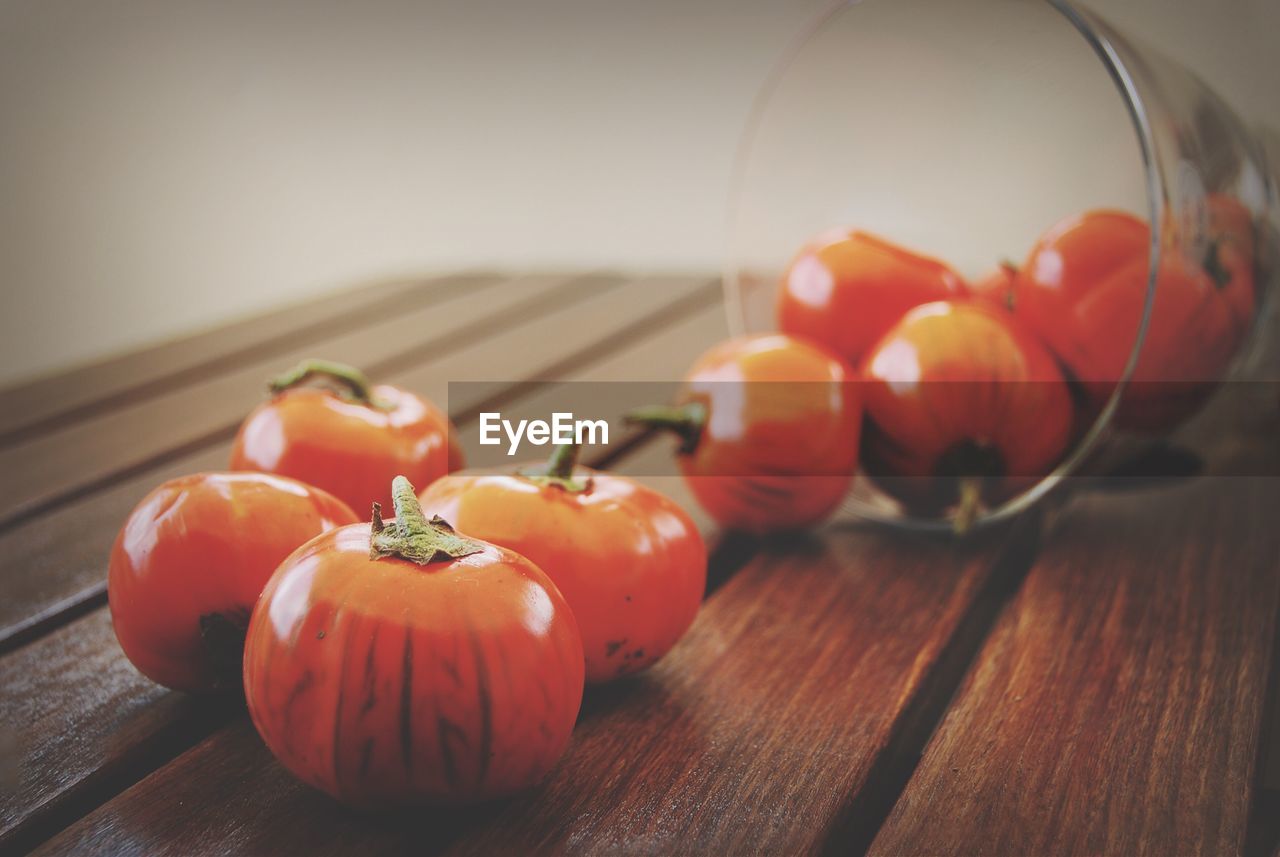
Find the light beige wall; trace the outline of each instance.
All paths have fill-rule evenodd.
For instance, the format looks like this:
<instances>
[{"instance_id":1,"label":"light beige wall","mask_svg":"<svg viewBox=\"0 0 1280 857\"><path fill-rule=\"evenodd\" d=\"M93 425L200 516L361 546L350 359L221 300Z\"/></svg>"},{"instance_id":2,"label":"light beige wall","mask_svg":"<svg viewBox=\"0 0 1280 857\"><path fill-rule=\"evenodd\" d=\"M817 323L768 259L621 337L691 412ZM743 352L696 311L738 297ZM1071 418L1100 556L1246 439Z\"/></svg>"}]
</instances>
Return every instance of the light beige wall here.
<instances>
[{"instance_id":1,"label":"light beige wall","mask_svg":"<svg viewBox=\"0 0 1280 857\"><path fill-rule=\"evenodd\" d=\"M375 0L359 4L295 0L211 2L180 0L0 0L0 384L366 279L462 266L692 268L719 269L731 159L753 97L776 57L827 0L543 0L536 2ZM1280 124L1280 69L1273 55L1280 5L1272 0L1106 0L1094 6L1191 63L1249 114Z\"/></svg>"}]
</instances>

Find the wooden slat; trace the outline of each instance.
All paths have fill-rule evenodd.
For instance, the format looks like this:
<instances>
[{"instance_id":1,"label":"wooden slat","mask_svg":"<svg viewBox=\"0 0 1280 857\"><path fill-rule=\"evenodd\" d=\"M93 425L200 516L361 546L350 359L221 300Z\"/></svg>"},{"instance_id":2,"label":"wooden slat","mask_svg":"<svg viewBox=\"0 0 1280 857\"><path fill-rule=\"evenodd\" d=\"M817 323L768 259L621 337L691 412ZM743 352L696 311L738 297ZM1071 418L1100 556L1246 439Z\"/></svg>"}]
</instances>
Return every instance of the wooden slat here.
<instances>
[{"instance_id":1,"label":"wooden slat","mask_svg":"<svg viewBox=\"0 0 1280 857\"><path fill-rule=\"evenodd\" d=\"M417 814L388 821L350 813L293 780L273 760L246 723L219 732L53 839L44 853L143 850L150 854L293 851L312 854L460 853L811 853L838 834L847 834L877 778L878 761L893 752L899 727L926 689L930 675L992 573L998 543L959 548L943 541L913 540L844 528L797 543L782 543L745 566L708 601L687 638L650 672L589 695L569 752L547 783L525 797L466 813Z\"/></svg>"},{"instance_id":2,"label":"wooden slat","mask_svg":"<svg viewBox=\"0 0 1280 857\"><path fill-rule=\"evenodd\" d=\"M983 651L872 850L872 854L1239 854L1244 839L1280 586L1279 479L1215 477L1162 491L1081 498L1063 514L1019 593Z\"/></svg>"},{"instance_id":3,"label":"wooden slat","mask_svg":"<svg viewBox=\"0 0 1280 857\"><path fill-rule=\"evenodd\" d=\"M451 385L449 392L450 410L472 422L479 410L499 411L506 420L549 419L552 413L568 409L577 416L608 421L611 450L605 450L607 458L621 452L646 433L628 427L622 415L633 407L663 402L674 395L686 370L703 351L728 336L728 320L720 301L711 296L709 302L704 300L677 313L633 348L613 337L607 343L620 350L550 372L538 373L540 378L555 378L568 383L505 385ZM507 455L507 447L480 447L478 426L474 424L459 436L469 461L502 466L546 456L547 449L525 445L513 459ZM627 458L629 473L646 475L674 475L679 472L669 451L657 456L651 454ZM431 380L422 378L424 386L431 386Z\"/></svg>"},{"instance_id":4,"label":"wooden slat","mask_svg":"<svg viewBox=\"0 0 1280 857\"><path fill-rule=\"evenodd\" d=\"M131 782L128 771L153 768L192 744L196 738L237 717L243 704L234 700L209 699L174 693L141 677L120 653L104 607L36 643L1 659L0 729L15 730L20 761L18 783L0 799L0 850L20 850L37 842L22 838L23 829L58 808L59 800L75 796L90 805L108 797Z\"/></svg>"},{"instance_id":5,"label":"wooden slat","mask_svg":"<svg viewBox=\"0 0 1280 857\"><path fill-rule=\"evenodd\" d=\"M388 281L326 294L195 334L85 365L77 369L27 381L0 391L0 448L58 426L85 419L91 415L219 374L234 366L266 358L386 316L392 309L412 309L467 291L496 285L507 278L495 274L473 273L421 279Z\"/></svg>"},{"instance_id":6,"label":"wooden slat","mask_svg":"<svg viewBox=\"0 0 1280 857\"><path fill-rule=\"evenodd\" d=\"M422 392L439 402L447 402L448 380L509 378L509 385L557 371L568 374L582 353L596 350L602 341L619 347L702 307L718 305L718 288L714 282L703 278L673 277L634 281L636 288L600 290L594 280L583 280L570 301L560 289L550 293L557 300L536 313L527 308L510 323L476 333L462 346L435 357L426 346L415 357L423 361L408 368L377 373L375 377ZM0 551L8 549L13 560L0 570L9 598L0 604L0 652L33 635L66 610L101 597L105 586L102 565L120 523L145 492L166 477L224 466L229 445L225 442L165 461L103 492L88 496L0 535ZM502 347L494 347L492 336L502 335ZM492 297L477 296L492 305ZM74 530L74 540L65 535Z\"/></svg>"},{"instance_id":7,"label":"wooden slat","mask_svg":"<svg viewBox=\"0 0 1280 857\"><path fill-rule=\"evenodd\" d=\"M320 348L327 358L361 366L375 376L422 360L422 355L454 348L468 335L481 336L501 319L514 322L554 301L568 302L620 285L620 278L582 278L568 283L560 276L511 281L503 286L508 293L496 300L486 292L463 294L407 312L394 311L378 321L244 366L205 382L175 390L16 445L0 451L0 472L6 473L6 490L0 500L0 529L45 510L79 492L102 485L149 466L176 451L191 451L232 436L241 417L261 399L264 381L301 358L315 356ZM519 301L511 299L513 290L522 293Z\"/></svg>"},{"instance_id":8,"label":"wooden slat","mask_svg":"<svg viewBox=\"0 0 1280 857\"><path fill-rule=\"evenodd\" d=\"M191 718L186 708L174 707L173 698L183 698L152 685L129 667L111 638L106 610L101 609L0 660L0 670L24 675L34 671L46 673L55 686L38 688L35 707L7 710L17 702L0 696L0 722L15 720L32 728L25 741L28 771L19 792L0 804L0 844L38 839L67 807L93 801L93 796L136 779L150 767L137 760L155 758L182 736L188 746L208 731L209 721ZM503 333L503 349L481 342L401 375L433 385L441 379L476 372L486 378L505 371L519 381L527 373L537 374L604 339L622 350L581 368L569 378L624 378L629 368L639 365L658 372L679 373L692 358L724 332L725 319L714 284L706 279L668 278L644 281L646 298L614 290L562 308ZM73 659L77 669L104 676L104 684L94 692L60 687L58 678L72 670L67 659ZM560 328L573 318L585 322L572 333L549 338L542 334L544 323ZM110 728L122 718L133 718L148 725L121 738ZM61 735L85 732L71 754L59 754ZM104 729L82 725L99 718L104 698L114 707ZM173 717L150 717L146 714L156 705L173 709ZM512 341L525 342L527 349L507 349ZM519 413L526 404L515 401L511 413ZM85 651L76 641L97 641ZM527 407L540 407L536 397Z\"/></svg>"},{"instance_id":9,"label":"wooden slat","mask_svg":"<svg viewBox=\"0 0 1280 857\"><path fill-rule=\"evenodd\" d=\"M100 598L103 592L103 562L119 524L131 508L154 484L183 474L225 467L229 444L224 442L165 463L0 535L0 554L7 558L0 572L7 598L0 602L0 652L64 611ZM611 298L579 308L561 308L548 324L562 323L559 319L588 318L592 325L571 325L577 332L566 344L591 347L591 336L597 334L619 346L627 344L620 334L633 327L641 334L654 325L661 325L676 354L695 353L724 334L723 314L712 288L697 280L659 280L648 283L647 292L656 297L666 296L671 302L659 308L657 317L648 318L643 304L634 304L640 315L603 318L616 307ZM437 361L383 377L421 392L444 405L447 401L449 379L502 377L502 360L531 351L545 335L532 315L525 324L504 333L504 342L520 346L512 351L493 348L489 340L480 338L444 363ZM623 357L606 357L589 365L576 377L586 381L637 377ZM543 377L555 369L556 355L577 353L572 350L552 353L550 363L533 360L521 368ZM702 321L683 324L685 312ZM76 538L66 538L70 527L74 527ZM463 436L474 440L474 432Z\"/></svg>"},{"instance_id":10,"label":"wooden slat","mask_svg":"<svg viewBox=\"0 0 1280 857\"><path fill-rule=\"evenodd\" d=\"M290 364L288 359L277 365L258 364L204 384L150 401L92 422L80 429L55 433L37 448L28 449L32 457L20 465L33 483L45 472L54 480L61 474L63 487L78 478L66 465L68 459L88 463L86 476L96 473L118 474L96 490L84 491L61 507L0 530L0 549L9 560L0 569L7 597L0 605L0 651L10 648L66 611L102 595L104 591L103 561L121 521L152 486L175 475L225 467L234 427L261 397L262 380ZM480 291L431 306L426 312L450 310L457 325L473 324L470 343L484 343L511 328L526 326L547 313L562 313L577 300L594 300L622 279L546 277L519 280L519 285L503 293ZM347 358L388 354L384 326L378 325L310 344L320 354L346 353ZM394 354L385 367L369 366L376 379L398 380L397 372L428 359L458 339L447 333L443 336L415 336L416 347ZM89 448L74 445L84 434L110 428L112 434ZM128 461L138 462L133 473L117 469Z\"/></svg>"}]
</instances>

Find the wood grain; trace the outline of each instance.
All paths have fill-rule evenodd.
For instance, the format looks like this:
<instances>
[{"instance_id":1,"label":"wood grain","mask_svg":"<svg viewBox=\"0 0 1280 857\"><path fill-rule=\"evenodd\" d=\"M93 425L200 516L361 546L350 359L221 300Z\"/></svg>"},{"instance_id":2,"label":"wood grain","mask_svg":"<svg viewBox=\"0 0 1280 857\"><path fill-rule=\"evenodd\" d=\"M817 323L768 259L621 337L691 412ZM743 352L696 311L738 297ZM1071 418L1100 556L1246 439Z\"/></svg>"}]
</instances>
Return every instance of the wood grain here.
<instances>
[{"instance_id":1,"label":"wood grain","mask_svg":"<svg viewBox=\"0 0 1280 857\"><path fill-rule=\"evenodd\" d=\"M166 342L11 386L0 392L0 447L55 427L81 421L97 413L224 373L228 368L275 355L385 316L394 309L411 309L461 293L496 285L510 278L481 272L371 283L364 287L343 289Z\"/></svg>"},{"instance_id":2,"label":"wood grain","mask_svg":"<svg viewBox=\"0 0 1280 857\"><path fill-rule=\"evenodd\" d=\"M38 703L14 709L12 720L25 728L22 787L0 803L0 846L40 839L77 807L88 808L131 782L165 759L195 742L217 724L185 696L164 691L137 674L124 659L112 637L107 610L101 609L0 660L0 670L17 675L44 674L49 680L37 688ZM624 317L616 311L621 298L594 297L546 316L554 324L559 312L590 321L576 336L537 339L541 351L511 351L486 347L480 372L535 373L595 337L604 337L620 349L578 369L575 379L618 380L633 377L637 368L673 377L724 331L725 317L716 292L707 290L708 281L664 280L654 281L655 291L676 298L668 306L681 308L687 295L703 295L703 306L672 322L663 315ZM470 349L462 349L430 365L433 373L466 373ZM513 400L510 414L544 415L541 400L532 395L528 401ZM640 323L664 334L631 339L618 333ZM104 697L113 705L112 717L96 723ZM100 676L79 687L62 683L71 676ZM140 725L125 734L117 729L122 717ZM73 745L65 742L64 735L82 735ZM536 332L542 319L532 319L528 326ZM422 382L425 369L415 369L412 374ZM112 534L119 523L105 520Z\"/></svg>"},{"instance_id":3,"label":"wood grain","mask_svg":"<svg viewBox=\"0 0 1280 857\"><path fill-rule=\"evenodd\" d=\"M16 785L0 799L0 850L18 850L36 844L63 801L70 797L90 801L104 799L131 782L126 769L159 764L192 744L195 738L232 719L242 705L232 700L203 699L169 691L142 678L120 654L106 609L100 609L35 644L0 660L0 730L11 730L20 763Z\"/></svg>"},{"instance_id":4,"label":"wood grain","mask_svg":"<svg viewBox=\"0 0 1280 857\"><path fill-rule=\"evenodd\" d=\"M620 347L672 322L671 314L696 313L702 307L719 306L716 285L706 278L654 278L638 281L644 290L605 288L594 279L581 280L572 293L553 288L554 301L534 309L511 298L519 313L505 324L493 323L443 354L422 350L404 356L409 366L390 366L373 377L412 388L446 405L450 379L503 380L506 386L574 364L577 355L606 341ZM69 607L102 597L105 590L103 561L122 520L147 491L167 477L224 466L230 441L225 440L159 461L95 494L79 497L64 506L0 534L0 548L11 560L0 568L0 578L9 597L0 604L0 652L43 630ZM258 377L244 391L227 389L222 416L201 418L226 424L228 437L250 405L261 397ZM149 443L163 443L167 433L167 414L142 426L133 442L143 459ZM502 305L487 294L474 297L497 312ZM495 349L493 337L502 336L503 347ZM27 465L33 472L40 468L35 461Z\"/></svg>"},{"instance_id":5,"label":"wood grain","mask_svg":"<svg viewBox=\"0 0 1280 857\"><path fill-rule=\"evenodd\" d=\"M880 757L893 751L896 725L929 683L931 672L991 574L1003 546L997 539L961 547L947 541L911 539L847 528L771 545L711 596L689 635L653 671L589 695L568 755L544 785L527 796L479 810L372 819L348 812L285 775L245 724L221 731L55 837L43 853L106 852L164 854L304 852L313 854L362 853L813 853L852 816Z\"/></svg>"},{"instance_id":6,"label":"wood grain","mask_svg":"<svg viewBox=\"0 0 1280 857\"><path fill-rule=\"evenodd\" d=\"M1280 532L1274 523L1280 505L1280 479L1207 477L1167 490L1079 498L1064 512L1017 596L985 648L873 848L871 854L1231 854L1243 847L1280 587Z\"/></svg>"},{"instance_id":7,"label":"wood grain","mask_svg":"<svg viewBox=\"0 0 1280 857\"><path fill-rule=\"evenodd\" d=\"M299 360L315 356L320 348L325 358L354 364L378 378L404 363L417 362L423 350L445 350L457 344L463 332L500 327L501 317L514 322L555 302L567 303L621 283L621 278L581 278L567 283L562 276L507 282L503 299L495 300L482 293L466 293L405 312L390 312L386 318L234 369L215 378L138 402L0 450L0 471L6 472L6 491L0 499L0 529L48 509L70 497L148 467L168 456L194 451L230 437L244 414L260 400L266 380Z\"/></svg>"}]
</instances>

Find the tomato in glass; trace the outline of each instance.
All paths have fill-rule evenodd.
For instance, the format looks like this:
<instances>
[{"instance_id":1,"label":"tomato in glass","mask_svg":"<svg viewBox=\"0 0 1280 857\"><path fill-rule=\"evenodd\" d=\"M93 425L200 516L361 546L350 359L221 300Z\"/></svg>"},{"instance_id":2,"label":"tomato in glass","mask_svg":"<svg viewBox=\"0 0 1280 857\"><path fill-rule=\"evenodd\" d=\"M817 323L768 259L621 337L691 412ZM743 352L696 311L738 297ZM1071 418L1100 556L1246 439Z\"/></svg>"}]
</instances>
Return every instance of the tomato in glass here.
<instances>
[{"instance_id":1,"label":"tomato in glass","mask_svg":"<svg viewBox=\"0 0 1280 857\"><path fill-rule=\"evenodd\" d=\"M244 689L251 718L270 751L297 777L349 805L368 808L423 804L466 804L512 794L538 783L567 748L584 689L584 663L581 639L572 612L553 583L534 563L513 551L455 533L445 521L424 517L411 484L401 476L393 482L396 520L384 522L376 506L371 524L345 526L309 541L289 557L273 575L252 614L244 654Z\"/></svg>"},{"instance_id":2,"label":"tomato in glass","mask_svg":"<svg viewBox=\"0 0 1280 857\"><path fill-rule=\"evenodd\" d=\"M170 480L151 491L130 514L115 541L108 568L108 599L115 633L126 656L144 675L170 688L191 692L238 691L244 634L253 605L276 567L301 544L322 533L358 520L350 508L326 492L286 478L254 473L202 473Z\"/></svg>"},{"instance_id":3,"label":"tomato in glass","mask_svg":"<svg viewBox=\"0 0 1280 857\"><path fill-rule=\"evenodd\" d=\"M672 648L692 623L702 600L706 579L706 549L693 521L679 506L664 495L625 477L576 466L577 446L570 444L558 447L549 464L525 466L510 473L465 473L446 476L432 484L420 497L425 513L452 521L460 532L507 547L532 560L553 580L572 609L583 637L588 682L602 682L645 669Z\"/></svg>"},{"instance_id":4,"label":"tomato in glass","mask_svg":"<svg viewBox=\"0 0 1280 857\"><path fill-rule=\"evenodd\" d=\"M432 402L392 385L373 385L359 370L335 362L308 360L271 382L271 398L258 406L241 425L231 453L231 469L284 474L329 491L357 510L367 510L375 500L389 507L388 487L396 474L404 474L417 484L425 485L464 464L451 422Z\"/></svg>"},{"instance_id":5,"label":"tomato in glass","mask_svg":"<svg viewBox=\"0 0 1280 857\"><path fill-rule=\"evenodd\" d=\"M776 310L780 331L822 344L856 367L868 349L909 310L923 303L951 298L968 293L963 279L946 264L898 246L872 234L858 230L838 230L818 236L800 251L784 275Z\"/></svg>"},{"instance_id":6,"label":"tomato in glass","mask_svg":"<svg viewBox=\"0 0 1280 857\"><path fill-rule=\"evenodd\" d=\"M1016 316L1044 341L1083 388L1095 410L1112 395L1136 343L1147 294L1151 232L1147 223L1125 212L1100 210L1069 218L1049 230L1034 246L1014 285ZM1195 412L1221 379L1252 321L1255 298L1251 251L1227 226L1214 226L1201 259L1187 259L1172 240L1164 241L1152 311L1132 378L1114 418L1120 427L1150 431L1167 431Z\"/></svg>"},{"instance_id":7,"label":"tomato in glass","mask_svg":"<svg viewBox=\"0 0 1280 857\"><path fill-rule=\"evenodd\" d=\"M1004 311L975 302L936 302L913 309L873 347L862 366L865 419L863 469L915 514L939 516L950 510L956 529L964 530L973 522L982 504L995 505L1047 473L1063 454L1071 438L1073 407L1070 391L1052 355Z\"/></svg>"},{"instance_id":8,"label":"tomato in glass","mask_svg":"<svg viewBox=\"0 0 1280 857\"><path fill-rule=\"evenodd\" d=\"M639 409L628 416L630 421L675 432L682 440L677 460L693 494L712 517L724 527L757 533L797 529L815 524L830 515L843 500L857 467L861 411L853 370L836 355L813 343L783 334L766 334L733 339L715 346L699 358L688 373L677 405Z\"/></svg>"}]
</instances>

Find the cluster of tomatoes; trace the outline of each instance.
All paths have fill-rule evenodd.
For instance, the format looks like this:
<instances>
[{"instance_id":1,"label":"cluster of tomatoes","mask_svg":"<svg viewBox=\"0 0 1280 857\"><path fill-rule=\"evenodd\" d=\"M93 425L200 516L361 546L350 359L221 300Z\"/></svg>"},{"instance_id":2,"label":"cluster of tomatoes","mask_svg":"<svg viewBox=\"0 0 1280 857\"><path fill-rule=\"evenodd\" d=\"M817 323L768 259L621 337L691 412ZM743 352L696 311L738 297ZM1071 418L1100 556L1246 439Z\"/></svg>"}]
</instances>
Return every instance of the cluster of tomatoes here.
<instances>
[{"instance_id":1,"label":"cluster of tomatoes","mask_svg":"<svg viewBox=\"0 0 1280 857\"><path fill-rule=\"evenodd\" d=\"M1020 267L1009 263L971 285L947 265L858 230L823 234L801 249L783 278L776 309L779 332L736 339L713 348L693 366L677 406L639 410L632 419L681 434L680 462L694 494L723 525L758 532L806 526L823 519L840 504L858 467L914 515L950 517L957 531L967 528L983 508L1005 501L1048 473L1108 403L1138 343L1142 345L1114 422L1123 429L1168 431L1197 410L1223 376L1254 315L1253 230L1250 212L1233 198L1211 197L1204 250L1187 259L1188 236L1165 232L1150 319L1139 335L1148 293L1151 230L1143 220L1119 211L1097 210L1067 219L1043 234Z\"/></svg>"},{"instance_id":2,"label":"cluster of tomatoes","mask_svg":"<svg viewBox=\"0 0 1280 857\"><path fill-rule=\"evenodd\" d=\"M115 631L125 653L143 674L172 688L198 693L242 688L251 717L269 749L297 776L350 805L480 801L524 789L543 777L567 748L587 682L605 682L647 667L672 648L693 621L705 588L706 550L689 516L668 498L631 480L578 466L575 446L558 447L550 462L502 474L453 474L464 463L446 416L431 403L400 388L372 384L352 367L310 360L272 384L272 396L245 419L234 444L230 472L186 476L158 486L132 512L115 542L109 569L109 600ZM372 509L372 522L359 523L354 508Z\"/></svg>"}]
</instances>

